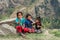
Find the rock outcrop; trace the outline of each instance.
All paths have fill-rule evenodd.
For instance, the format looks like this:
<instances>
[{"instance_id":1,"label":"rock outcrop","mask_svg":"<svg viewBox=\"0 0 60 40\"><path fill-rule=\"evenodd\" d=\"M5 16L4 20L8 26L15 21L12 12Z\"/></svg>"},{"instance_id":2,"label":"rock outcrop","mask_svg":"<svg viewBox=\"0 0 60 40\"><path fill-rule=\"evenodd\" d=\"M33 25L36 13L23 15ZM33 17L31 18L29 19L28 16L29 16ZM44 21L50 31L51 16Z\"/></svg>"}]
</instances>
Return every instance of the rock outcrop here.
<instances>
[{"instance_id":1,"label":"rock outcrop","mask_svg":"<svg viewBox=\"0 0 60 40\"><path fill-rule=\"evenodd\" d=\"M14 27L7 24L4 24L0 25L0 35L9 35L10 34L15 35L16 33L16 29Z\"/></svg>"}]
</instances>

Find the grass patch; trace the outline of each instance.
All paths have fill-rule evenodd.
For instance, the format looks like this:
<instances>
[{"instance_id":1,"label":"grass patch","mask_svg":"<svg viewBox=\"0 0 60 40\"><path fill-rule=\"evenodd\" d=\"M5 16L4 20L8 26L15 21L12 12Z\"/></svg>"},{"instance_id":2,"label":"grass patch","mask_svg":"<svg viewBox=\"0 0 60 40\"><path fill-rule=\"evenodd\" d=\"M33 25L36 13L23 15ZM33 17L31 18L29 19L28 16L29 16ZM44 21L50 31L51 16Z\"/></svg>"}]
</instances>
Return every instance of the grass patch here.
<instances>
[{"instance_id":1,"label":"grass patch","mask_svg":"<svg viewBox=\"0 0 60 40\"><path fill-rule=\"evenodd\" d=\"M53 36L60 37L60 31L56 29L55 30L51 30L50 33L53 34L55 35Z\"/></svg>"},{"instance_id":2,"label":"grass patch","mask_svg":"<svg viewBox=\"0 0 60 40\"><path fill-rule=\"evenodd\" d=\"M28 34L27 32L26 37L27 38L22 38L21 36L17 35L10 35L4 36L0 36L0 40L60 40L60 39L54 36L50 37L48 34L48 36L43 34L44 33L36 34L38 33L34 33Z\"/></svg>"}]
</instances>

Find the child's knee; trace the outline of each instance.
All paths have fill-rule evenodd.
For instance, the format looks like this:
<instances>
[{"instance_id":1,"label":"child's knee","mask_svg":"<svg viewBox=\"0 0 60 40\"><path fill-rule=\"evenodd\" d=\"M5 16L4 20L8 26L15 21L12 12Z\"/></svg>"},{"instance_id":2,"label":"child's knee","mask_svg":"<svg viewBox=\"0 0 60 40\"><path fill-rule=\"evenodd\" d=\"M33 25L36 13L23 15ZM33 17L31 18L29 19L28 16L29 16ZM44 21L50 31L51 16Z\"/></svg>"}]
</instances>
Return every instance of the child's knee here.
<instances>
[{"instance_id":1,"label":"child's knee","mask_svg":"<svg viewBox=\"0 0 60 40\"><path fill-rule=\"evenodd\" d=\"M29 31L28 28L24 28L24 32L28 32Z\"/></svg>"}]
</instances>

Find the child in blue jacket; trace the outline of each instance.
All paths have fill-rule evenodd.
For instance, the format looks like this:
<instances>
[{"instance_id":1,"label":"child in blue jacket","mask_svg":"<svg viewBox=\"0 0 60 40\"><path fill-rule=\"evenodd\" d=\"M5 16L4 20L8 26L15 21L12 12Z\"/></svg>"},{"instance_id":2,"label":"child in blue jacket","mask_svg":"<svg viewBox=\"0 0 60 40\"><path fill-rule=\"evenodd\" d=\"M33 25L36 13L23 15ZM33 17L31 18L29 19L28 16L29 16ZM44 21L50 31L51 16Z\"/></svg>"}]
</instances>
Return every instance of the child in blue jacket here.
<instances>
[{"instance_id":1,"label":"child in blue jacket","mask_svg":"<svg viewBox=\"0 0 60 40\"><path fill-rule=\"evenodd\" d=\"M27 13L25 23L25 27L28 28L28 29L30 33L35 31L34 30L34 29L32 25L33 21L32 20L31 21L32 17L29 13L28 15Z\"/></svg>"}]
</instances>

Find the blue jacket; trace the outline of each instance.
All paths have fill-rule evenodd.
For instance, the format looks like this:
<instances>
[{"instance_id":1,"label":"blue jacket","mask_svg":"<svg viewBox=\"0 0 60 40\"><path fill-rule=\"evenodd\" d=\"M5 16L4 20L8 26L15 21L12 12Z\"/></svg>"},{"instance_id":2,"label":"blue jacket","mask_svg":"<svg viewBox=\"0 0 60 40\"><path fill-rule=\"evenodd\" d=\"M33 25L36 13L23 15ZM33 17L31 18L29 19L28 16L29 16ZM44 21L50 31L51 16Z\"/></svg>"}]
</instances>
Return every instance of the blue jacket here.
<instances>
[{"instance_id":1,"label":"blue jacket","mask_svg":"<svg viewBox=\"0 0 60 40\"><path fill-rule=\"evenodd\" d=\"M30 20L26 19L25 22L25 27L30 28L32 28L32 23L34 23Z\"/></svg>"}]
</instances>

